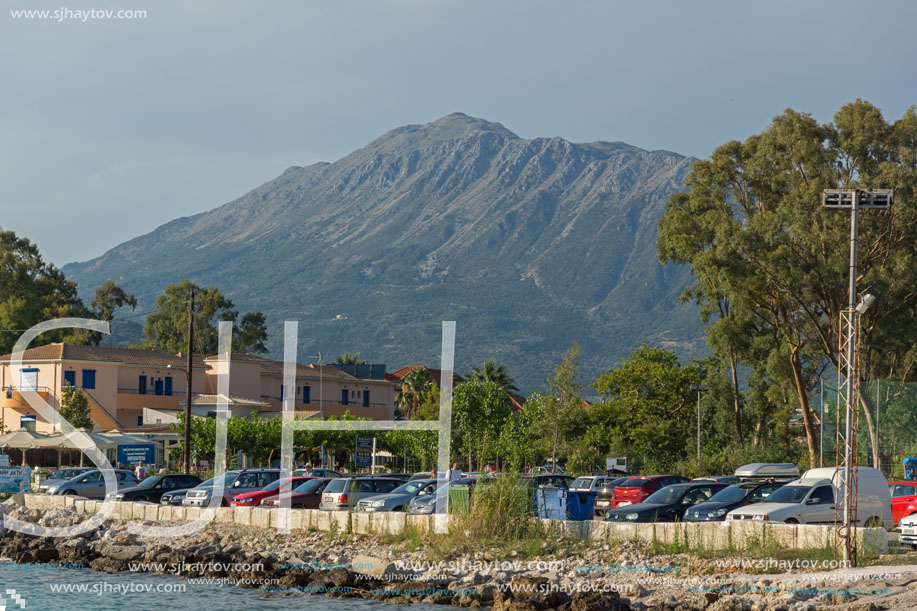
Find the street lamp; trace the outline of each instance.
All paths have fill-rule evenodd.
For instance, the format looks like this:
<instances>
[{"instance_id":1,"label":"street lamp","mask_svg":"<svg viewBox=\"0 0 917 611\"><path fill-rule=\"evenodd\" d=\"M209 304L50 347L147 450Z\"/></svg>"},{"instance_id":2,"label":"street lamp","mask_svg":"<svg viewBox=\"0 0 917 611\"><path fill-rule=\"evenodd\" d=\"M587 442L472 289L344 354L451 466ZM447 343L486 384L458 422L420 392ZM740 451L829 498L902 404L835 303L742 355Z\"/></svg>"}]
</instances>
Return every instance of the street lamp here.
<instances>
[{"instance_id":1,"label":"street lamp","mask_svg":"<svg viewBox=\"0 0 917 611\"><path fill-rule=\"evenodd\" d=\"M703 385L692 385L691 390L697 392L697 458L698 468L701 464L701 392L709 391L709 386Z\"/></svg>"}]
</instances>

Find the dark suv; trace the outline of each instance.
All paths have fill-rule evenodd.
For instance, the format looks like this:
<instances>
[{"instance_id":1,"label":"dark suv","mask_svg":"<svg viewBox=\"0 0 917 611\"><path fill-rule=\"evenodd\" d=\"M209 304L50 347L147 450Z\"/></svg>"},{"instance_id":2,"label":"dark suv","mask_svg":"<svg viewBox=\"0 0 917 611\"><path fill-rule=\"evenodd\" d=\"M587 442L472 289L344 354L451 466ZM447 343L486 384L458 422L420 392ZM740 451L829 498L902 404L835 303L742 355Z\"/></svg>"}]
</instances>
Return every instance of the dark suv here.
<instances>
[{"instance_id":1,"label":"dark suv","mask_svg":"<svg viewBox=\"0 0 917 611\"><path fill-rule=\"evenodd\" d=\"M277 480L283 475L283 471L279 469L248 469L244 470L227 471L220 480L209 481L189 490L182 501L182 506L203 507L209 506L211 497L216 491L215 487L221 480L223 484L222 497L219 506L228 507L231 501L236 495L261 489Z\"/></svg>"},{"instance_id":2,"label":"dark suv","mask_svg":"<svg viewBox=\"0 0 917 611\"><path fill-rule=\"evenodd\" d=\"M607 511L611 509L612 498L615 488L626 481L629 477L620 477L616 478L609 478L596 489L596 497L594 507L594 513L595 517L604 517Z\"/></svg>"},{"instance_id":3,"label":"dark suv","mask_svg":"<svg viewBox=\"0 0 917 611\"><path fill-rule=\"evenodd\" d=\"M145 479L138 486L119 490L114 497L119 501L160 502L162 495L167 492L173 492L179 490L193 488L201 484L200 478L194 475L176 474L165 474L161 475L154 475Z\"/></svg>"},{"instance_id":4,"label":"dark suv","mask_svg":"<svg viewBox=\"0 0 917 611\"><path fill-rule=\"evenodd\" d=\"M324 489L319 509L324 510L349 510L356 506L358 501L375 495L388 493L404 483L402 479L385 476L362 476L364 477L340 478L331 480Z\"/></svg>"}]
</instances>

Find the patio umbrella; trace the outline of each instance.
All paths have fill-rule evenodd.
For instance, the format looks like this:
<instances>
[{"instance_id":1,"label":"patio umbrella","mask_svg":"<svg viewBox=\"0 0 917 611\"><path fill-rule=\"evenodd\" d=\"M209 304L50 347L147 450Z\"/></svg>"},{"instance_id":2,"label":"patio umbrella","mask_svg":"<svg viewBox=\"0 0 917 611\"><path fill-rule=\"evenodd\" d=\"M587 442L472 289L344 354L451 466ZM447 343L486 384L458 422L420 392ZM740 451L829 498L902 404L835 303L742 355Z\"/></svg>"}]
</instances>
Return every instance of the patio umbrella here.
<instances>
[{"instance_id":1,"label":"patio umbrella","mask_svg":"<svg viewBox=\"0 0 917 611\"><path fill-rule=\"evenodd\" d=\"M35 444L46 439L50 436L48 435L24 429L21 429L0 435L0 447L5 447L21 449L29 449L39 447Z\"/></svg>"},{"instance_id":2,"label":"patio umbrella","mask_svg":"<svg viewBox=\"0 0 917 611\"><path fill-rule=\"evenodd\" d=\"M44 448L54 448L60 450L66 449L67 450L80 449L77 445L62 433L57 433L46 438L35 442L33 447ZM83 428L77 430L87 436L94 445L100 450L105 450L117 446L117 442L99 433L96 433ZM81 451L80 462L82 466L84 461L84 456Z\"/></svg>"},{"instance_id":3,"label":"patio umbrella","mask_svg":"<svg viewBox=\"0 0 917 611\"><path fill-rule=\"evenodd\" d=\"M38 447L36 444L50 436L25 429L20 429L1 435L0 436L0 447L5 448L13 448L22 450L22 463L26 464L26 450Z\"/></svg>"}]
</instances>

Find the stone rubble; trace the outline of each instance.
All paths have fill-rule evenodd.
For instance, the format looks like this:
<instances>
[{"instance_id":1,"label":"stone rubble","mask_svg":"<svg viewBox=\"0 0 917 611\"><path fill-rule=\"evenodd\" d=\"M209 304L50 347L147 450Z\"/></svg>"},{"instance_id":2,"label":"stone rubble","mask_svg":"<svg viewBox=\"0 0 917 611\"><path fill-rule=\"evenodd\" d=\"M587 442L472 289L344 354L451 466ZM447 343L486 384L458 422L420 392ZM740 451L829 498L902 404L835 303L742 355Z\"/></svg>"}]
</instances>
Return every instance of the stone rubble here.
<instances>
[{"instance_id":1,"label":"stone rubble","mask_svg":"<svg viewBox=\"0 0 917 611\"><path fill-rule=\"evenodd\" d=\"M631 542L590 546L579 554L562 548L553 551L548 541L539 560L563 562L561 571L530 568L522 561L520 569L457 570L446 576L437 568L409 575L409 580L394 583L334 565L350 566L352 560L362 556L406 563L442 560L426 557L422 548L409 552L396 545L385 545L379 536L302 531L290 535L231 524L212 524L200 532L176 540L144 539L127 532L127 521L111 521L95 531L68 538L37 538L0 527L0 556L16 563L78 563L104 573L128 572L132 563L161 563L167 573L183 578L206 577L255 582L270 578L286 592L264 592L265 596L296 596L323 588L350 588L329 596L365 598L399 603L420 602L503 611L566 611L609 610L660 611L680 610L739 611L802 611L827 607L867 610L917 608L917 592L908 586L917 580L917 569L898 583L868 582L868 587L891 587L892 596L818 598L806 595L789 595L788 588L867 587L866 582L841 585L826 579L823 572L764 575L730 574L730 585L759 589L783 585L774 592L726 593L690 591L683 579L721 577L712 561L684 555L652 555L645 544ZM71 507L44 511L0 504L0 513L45 526L67 526L86 520ZM677 573L583 571L583 567L613 565L679 566ZM497 558L493 552L481 550L450 560L473 562L512 561L515 557ZM250 570L255 563L264 566L260 572ZM162 523L142 522L153 527ZM214 565L236 565L228 569ZM298 568L284 568L285 562Z\"/></svg>"}]
</instances>

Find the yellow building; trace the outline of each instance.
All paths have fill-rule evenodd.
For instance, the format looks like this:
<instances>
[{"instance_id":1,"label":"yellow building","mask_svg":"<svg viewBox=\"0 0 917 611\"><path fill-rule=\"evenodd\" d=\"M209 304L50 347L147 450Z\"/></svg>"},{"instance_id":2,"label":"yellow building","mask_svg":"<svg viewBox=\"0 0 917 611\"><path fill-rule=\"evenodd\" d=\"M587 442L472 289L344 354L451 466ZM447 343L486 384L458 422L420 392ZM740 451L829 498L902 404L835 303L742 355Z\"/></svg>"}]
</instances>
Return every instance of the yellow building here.
<instances>
[{"instance_id":1,"label":"yellow building","mask_svg":"<svg viewBox=\"0 0 917 611\"><path fill-rule=\"evenodd\" d=\"M90 413L98 431L131 429L167 424L184 405L186 394L186 357L153 350L86 346L53 343L25 350L20 368L13 371L9 354L0 358L0 417L6 430L25 428L41 432L52 432L52 426L26 403L21 390L32 389L54 409L59 409L62 389L68 384L82 389L89 401ZM336 366L301 365L297 366L295 411L316 416L342 415L349 410L353 415L378 420L394 419L395 384L386 379L383 365L350 366L351 373ZM279 414L282 407L282 386L284 363L252 355L231 355L229 397L257 403L259 414L269 417ZM215 394L217 390L216 356L194 358L192 397Z\"/></svg>"}]
</instances>

